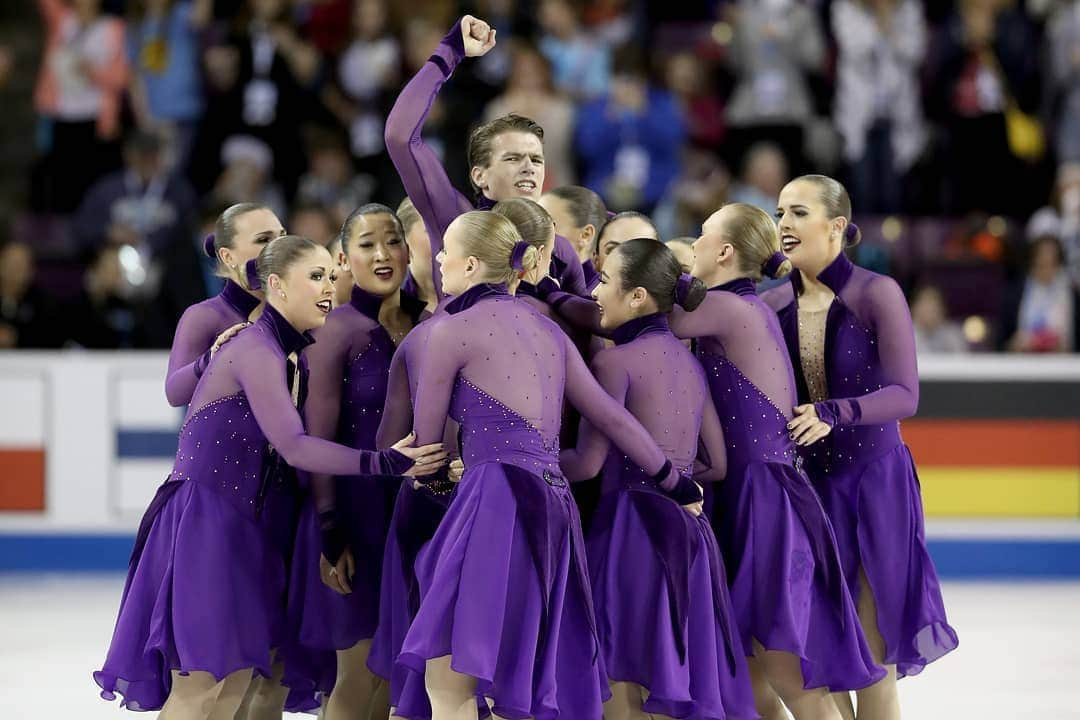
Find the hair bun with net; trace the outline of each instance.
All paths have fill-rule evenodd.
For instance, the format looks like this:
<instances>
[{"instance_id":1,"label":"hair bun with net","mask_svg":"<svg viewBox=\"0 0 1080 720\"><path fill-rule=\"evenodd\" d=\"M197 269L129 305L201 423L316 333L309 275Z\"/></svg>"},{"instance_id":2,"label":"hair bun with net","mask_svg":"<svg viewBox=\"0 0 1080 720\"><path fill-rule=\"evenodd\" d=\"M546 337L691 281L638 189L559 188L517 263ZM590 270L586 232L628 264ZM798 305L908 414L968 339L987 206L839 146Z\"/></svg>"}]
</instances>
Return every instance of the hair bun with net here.
<instances>
[{"instance_id":1,"label":"hair bun with net","mask_svg":"<svg viewBox=\"0 0 1080 720\"><path fill-rule=\"evenodd\" d=\"M215 235L211 233L205 236L203 244L204 253L210 258L216 258L215 245Z\"/></svg>"},{"instance_id":2,"label":"hair bun with net","mask_svg":"<svg viewBox=\"0 0 1080 720\"><path fill-rule=\"evenodd\" d=\"M674 302L681 307L685 307L686 302L693 284L694 276L688 273L682 273L679 277L676 283L674 293Z\"/></svg>"}]
</instances>

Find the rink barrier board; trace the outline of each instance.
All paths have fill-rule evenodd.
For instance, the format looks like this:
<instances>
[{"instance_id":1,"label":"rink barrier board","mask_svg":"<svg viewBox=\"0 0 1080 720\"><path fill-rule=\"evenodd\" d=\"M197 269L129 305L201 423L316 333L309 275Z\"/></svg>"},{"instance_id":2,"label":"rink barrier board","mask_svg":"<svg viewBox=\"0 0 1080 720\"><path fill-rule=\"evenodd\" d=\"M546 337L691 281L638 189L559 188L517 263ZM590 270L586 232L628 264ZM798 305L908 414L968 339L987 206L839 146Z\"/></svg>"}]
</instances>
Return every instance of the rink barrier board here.
<instances>
[{"instance_id":1,"label":"rink barrier board","mask_svg":"<svg viewBox=\"0 0 1080 720\"><path fill-rule=\"evenodd\" d=\"M928 546L940 577L947 579L1080 579L1080 537L1067 539L929 538ZM0 534L0 572L124 572L127 568L134 535L74 535Z\"/></svg>"},{"instance_id":2,"label":"rink barrier board","mask_svg":"<svg viewBox=\"0 0 1080 720\"><path fill-rule=\"evenodd\" d=\"M185 409L169 407L164 398L165 352L73 352L56 353L0 352L0 396L6 400L0 419L0 533L132 533L156 488L168 475L176 447L176 434ZM1012 357L1006 355L920 359L921 393L919 416L902 422L902 432L918 463L927 517L1073 519L1080 523L1080 356Z\"/></svg>"}]
</instances>

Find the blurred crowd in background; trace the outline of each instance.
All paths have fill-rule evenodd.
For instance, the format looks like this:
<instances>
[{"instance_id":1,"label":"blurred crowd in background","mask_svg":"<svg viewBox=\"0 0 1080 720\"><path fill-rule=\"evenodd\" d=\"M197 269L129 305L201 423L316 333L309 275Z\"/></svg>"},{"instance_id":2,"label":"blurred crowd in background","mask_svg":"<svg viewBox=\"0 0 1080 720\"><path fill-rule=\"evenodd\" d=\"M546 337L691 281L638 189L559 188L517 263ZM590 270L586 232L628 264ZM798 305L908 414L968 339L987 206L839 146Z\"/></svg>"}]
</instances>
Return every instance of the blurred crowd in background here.
<instances>
[{"instance_id":1,"label":"blurred crowd in background","mask_svg":"<svg viewBox=\"0 0 1080 720\"><path fill-rule=\"evenodd\" d=\"M400 89L464 12L480 17L497 29L498 45L488 56L464 62L440 94L423 134L462 191L468 188L464 143L474 124L512 111L535 118L545 129L546 188L579 183L600 192L612 211L632 209L651 214L664 238L698 235L702 220L725 202L743 200L773 213L778 192L790 177L813 171L845 181L865 240L852 251L858 264L893 275L909 294L920 352L1077 352L1080 337L1080 3L1076 0L679 0L480 0L470 3L431 0L18 0L0 7L0 153L7 158L0 186L0 348L168 348L179 313L221 287L200 247L219 212L236 201L260 201L275 209L289 231L328 243L350 210L370 200L395 206L404 194L383 144L384 121Z\"/></svg>"}]
</instances>

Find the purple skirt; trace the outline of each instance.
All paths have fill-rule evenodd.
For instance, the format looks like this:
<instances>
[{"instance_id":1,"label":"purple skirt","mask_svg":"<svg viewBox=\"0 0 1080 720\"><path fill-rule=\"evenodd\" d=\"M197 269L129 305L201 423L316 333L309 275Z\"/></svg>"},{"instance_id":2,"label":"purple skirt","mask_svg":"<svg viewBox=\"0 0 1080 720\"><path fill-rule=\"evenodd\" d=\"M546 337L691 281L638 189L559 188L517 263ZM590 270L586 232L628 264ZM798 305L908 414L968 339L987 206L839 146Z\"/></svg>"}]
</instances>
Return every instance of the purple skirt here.
<instances>
[{"instance_id":1,"label":"purple skirt","mask_svg":"<svg viewBox=\"0 0 1080 720\"><path fill-rule=\"evenodd\" d=\"M416 616L404 640L398 663L409 671L396 712L404 718L418 718L413 709L425 705L423 679L427 660L450 655L453 670L477 678L479 695L491 699L493 713L508 720L565 718L601 720L603 702L610 695L594 635L595 627L577 510L564 480L556 477L540 477L510 465L490 462L468 467L454 498L432 541L420 551L416 563L420 602Z\"/></svg>"},{"instance_id":2,"label":"purple skirt","mask_svg":"<svg viewBox=\"0 0 1080 720\"><path fill-rule=\"evenodd\" d=\"M601 501L586 542L602 652L610 680L636 683L650 691L643 711L692 720L748 719L757 717L747 665L726 587L726 578L712 528L705 517L694 518L666 497L647 490L610 491Z\"/></svg>"},{"instance_id":3,"label":"purple skirt","mask_svg":"<svg viewBox=\"0 0 1080 720\"><path fill-rule=\"evenodd\" d=\"M285 565L280 546L264 528L244 515L219 492L189 480L165 483L147 512L131 562L112 639L103 668L93 674L104 698L112 700L117 692L123 696L122 704L130 710L160 710L171 690L171 670L209 672L219 681L237 670L251 669L269 678L272 649L278 647L284 634Z\"/></svg>"},{"instance_id":4,"label":"purple skirt","mask_svg":"<svg viewBox=\"0 0 1080 720\"><path fill-rule=\"evenodd\" d=\"M933 563L926 548L921 492L913 461L908 448L902 444L877 459L858 467L813 478L834 529L846 583L853 598L859 593L859 566L863 568L873 594L877 610L877 623L886 645L885 664L896 664L899 677L918 674L927 664L958 647L957 633L947 622L940 586Z\"/></svg>"},{"instance_id":5,"label":"purple skirt","mask_svg":"<svg viewBox=\"0 0 1080 720\"><path fill-rule=\"evenodd\" d=\"M419 605L419 587L415 572L415 560L420 551L433 537L445 513L449 497L436 497L424 490L414 490L410 483L402 483L395 504L384 554L380 587L379 620L368 658L368 667L373 673L390 683L390 706L398 708L408 671L395 663ZM413 716L430 716L430 707L412 707Z\"/></svg>"},{"instance_id":6,"label":"purple skirt","mask_svg":"<svg viewBox=\"0 0 1080 720\"><path fill-rule=\"evenodd\" d=\"M396 478L368 477L337 478L336 496L338 512L355 562L355 572L351 584L352 592L346 596L336 593L322 582L319 567L322 550L318 519L313 501L305 504L298 527L289 583L287 614L289 630L289 642L282 652L285 662L284 684L292 690L288 710L305 711L321 696L332 692L336 677L336 651L349 649L361 641L373 637L379 620L380 588L383 555L393 498L401 482Z\"/></svg>"},{"instance_id":7,"label":"purple skirt","mask_svg":"<svg viewBox=\"0 0 1080 720\"><path fill-rule=\"evenodd\" d=\"M827 687L830 691L849 691L868 687L883 678L886 670L876 665L860 627L855 606L840 574L835 541L825 513L806 476L789 464L757 462L730 471L725 481L717 485L713 517L727 564L732 602L738 619L743 647L752 654L755 639L767 650L790 652L800 658L805 688Z\"/></svg>"}]
</instances>

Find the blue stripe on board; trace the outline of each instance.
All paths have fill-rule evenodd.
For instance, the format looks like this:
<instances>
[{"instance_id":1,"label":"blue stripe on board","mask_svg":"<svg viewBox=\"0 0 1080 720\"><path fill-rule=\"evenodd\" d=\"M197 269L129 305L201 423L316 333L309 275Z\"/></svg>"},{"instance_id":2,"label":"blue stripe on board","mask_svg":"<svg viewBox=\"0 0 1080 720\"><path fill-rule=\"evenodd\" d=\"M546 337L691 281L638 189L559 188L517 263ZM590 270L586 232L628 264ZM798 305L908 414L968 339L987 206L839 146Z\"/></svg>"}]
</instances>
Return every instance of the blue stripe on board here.
<instances>
[{"instance_id":1,"label":"blue stripe on board","mask_svg":"<svg viewBox=\"0 0 1080 720\"><path fill-rule=\"evenodd\" d=\"M1080 579L1080 539L1053 540L991 539L931 539L928 544L940 576L947 579L976 579L1025 578L1036 579L1065 578ZM0 571L49 571L68 570L81 571L122 570L126 569L134 539L133 535L30 535L0 534Z\"/></svg>"},{"instance_id":2,"label":"blue stripe on board","mask_svg":"<svg viewBox=\"0 0 1080 720\"><path fill-rule=\"evenodd\" d=\"M178 444L178 436L175 430L166 431L144 430L118 430L116 434L117 456L121 459L173 459L176 455Z\"/></svg>"}]
</instances>

